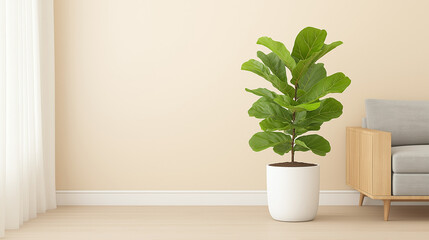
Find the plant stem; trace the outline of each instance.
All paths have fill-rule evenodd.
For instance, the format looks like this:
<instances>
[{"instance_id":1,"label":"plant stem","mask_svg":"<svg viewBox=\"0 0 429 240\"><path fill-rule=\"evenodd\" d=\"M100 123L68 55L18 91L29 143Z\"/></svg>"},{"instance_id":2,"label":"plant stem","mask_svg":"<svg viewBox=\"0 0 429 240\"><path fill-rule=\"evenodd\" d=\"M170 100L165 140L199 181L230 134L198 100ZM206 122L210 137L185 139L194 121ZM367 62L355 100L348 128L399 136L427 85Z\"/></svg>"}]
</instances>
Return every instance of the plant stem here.
<instances>
[{"instance_id":1,"label":"plant stem","mask_svg":"<svg viewBox=\"0 0 429 240\"><path fill-rule=\"evenodd\" d=\"M295 129L293 129L292 132L293 133L292 136L291 151L291 162L294 162L295 153L294 148L295 137L296 137ZM295 117L295 112L293 112L292 119L294 123Z\"/></svg>"},{"instance_id":2,"label":"plant stem","mask_svg":"<svg viewBox=\"0 0 429 240\"><path fill-rule=\"evenodd\" d=\"M295 151L294 147L295 145L295 141L296 135L295 128L293 128L292 131L292 135L291 152L291 162L294 162L295 156ZM298 81L296 81L295 86L295 93L294 99L296 102L297 98L297 93L298 85ZM295 122L296 112L294 111L292 115L292 123L294 123Z\"/></svg>"}]
</instances>

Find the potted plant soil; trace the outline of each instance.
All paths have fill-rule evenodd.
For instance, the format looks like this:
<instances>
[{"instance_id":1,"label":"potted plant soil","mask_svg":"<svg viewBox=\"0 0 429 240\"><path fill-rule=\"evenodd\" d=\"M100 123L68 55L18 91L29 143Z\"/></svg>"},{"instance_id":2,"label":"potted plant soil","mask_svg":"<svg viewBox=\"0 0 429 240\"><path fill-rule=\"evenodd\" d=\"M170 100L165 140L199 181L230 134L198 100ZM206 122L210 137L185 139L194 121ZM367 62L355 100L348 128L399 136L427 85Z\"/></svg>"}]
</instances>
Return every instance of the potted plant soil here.
<instances>
[{"instance_id":1,"label":"potted plant soil","mask_svg":"<svg viewBox=\"0 0 429 240\"><path fill-rule=\"evenodd\" d=\"M342 43L338 41L328 44L324 43L327 35L326 31L311 27L306 27L296 37L292 53L289 52L283 43L275 41L268 37L260 37L256 43L268 48L271 52L266 54L258 50L257 56L261 61L252 59L242 64L241 69L255 73L270 82L277 91L272 91L265 88L251 89L245 90L260 97L248 111L248 115L262 120L259 124L262 131L253 135L249 141L250 147L257 152L272 147L274 152L281 155L290 153L290 162L275 163L267 165L267 191L269 212L274 219L282 221L308 221L315 218L319 202L320 169L318 164L311 163L311 159L301 160L307 162L295 162L295 153L309 151L324 157L331 149L329 142L321 136L310 132L320 130L323 123L340 116L343 108L342 104L334 98L325 96L331 93L341 93L350 85L350 79L340 72L328 76L323 63L317 63L319 59ZM291 80L287 79L286 68L290 71Z\"/></svg>"}]
</instances>

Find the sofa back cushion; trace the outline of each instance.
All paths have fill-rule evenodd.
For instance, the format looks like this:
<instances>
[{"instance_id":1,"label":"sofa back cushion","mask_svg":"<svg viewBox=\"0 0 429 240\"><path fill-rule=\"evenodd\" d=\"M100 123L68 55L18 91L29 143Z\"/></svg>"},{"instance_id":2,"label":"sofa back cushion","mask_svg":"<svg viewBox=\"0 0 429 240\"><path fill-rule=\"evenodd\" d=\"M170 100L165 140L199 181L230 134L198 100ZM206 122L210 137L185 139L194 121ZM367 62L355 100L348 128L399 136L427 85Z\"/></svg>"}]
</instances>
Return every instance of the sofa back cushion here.
<instances>
[{"instance_id":1,"label":"sofa back cushion","mask_svg":"<svg viewBox=\"0 0 429 240\"><path fill-rule=\"evenodd\" d=\"M367 128L372 129L391 132L392 136L392 146L407 145L429 144L429 101L410 101L390 100L368 99L366 101L366 120Z\"/></svg>"}]
</instances>

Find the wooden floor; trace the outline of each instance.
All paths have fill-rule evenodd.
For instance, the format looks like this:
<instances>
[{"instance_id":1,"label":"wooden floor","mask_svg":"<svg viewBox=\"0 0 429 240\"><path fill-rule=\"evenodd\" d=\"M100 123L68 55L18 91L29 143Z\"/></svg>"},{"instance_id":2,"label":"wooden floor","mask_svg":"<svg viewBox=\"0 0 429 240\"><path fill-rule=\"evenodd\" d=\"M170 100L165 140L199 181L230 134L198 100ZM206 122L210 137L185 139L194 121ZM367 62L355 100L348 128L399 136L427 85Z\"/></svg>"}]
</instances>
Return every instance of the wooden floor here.
<instances>
[{"instance_id":1,"label":"wooden floor","mask_svg":"<svg viewBox=\"0 0 429 240\"><path fill-rule=\"evenodd\" d=\"M317 218L312 222L291 223L274 221L270 218L267 207L256 207L62 207L48 212L26 223L18 230L7 230L5 239L29 239L60 240L75 239L79 240L90 239L117 239L124 240L137 239L150 240L173 239L193 240L226 239L242 240L262 239L266 240L283 239L390 239L429 239L429 206L392 206L390 221L383 221L383 206L365 206L361 207L353 206L320 206Z\"/></svg>"}]
</instances>

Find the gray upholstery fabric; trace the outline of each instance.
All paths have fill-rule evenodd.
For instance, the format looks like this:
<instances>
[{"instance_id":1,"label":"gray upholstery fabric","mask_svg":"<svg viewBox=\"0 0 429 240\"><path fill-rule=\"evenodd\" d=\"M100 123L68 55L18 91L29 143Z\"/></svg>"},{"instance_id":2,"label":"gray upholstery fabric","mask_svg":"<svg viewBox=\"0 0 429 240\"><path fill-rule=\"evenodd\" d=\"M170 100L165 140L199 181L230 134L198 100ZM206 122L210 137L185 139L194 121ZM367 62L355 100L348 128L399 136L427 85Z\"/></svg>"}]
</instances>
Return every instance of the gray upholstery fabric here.
<instances>
[{"instance_id":1,"label":"gray upholstery fabric","mask_svg":"<svg viewBox=\"0 0 429 240\"><path fill-rule=\"evenodd\" d=\"M422 195L429 195L429 174L409 174L394 173L392 176L392 194L395 195L409 196Z\"/></svg>"},{"instance_id":2,"label":"gray upholstery fabric","mask_svg":"<svg viewBox=\"0 0 429 240\"><path fill-rule=\"evenodd\" d=\"M395 173L429 173L429 145L411 145L409 146L400 146L392 147L391 152L392 150L392 171Z\"/></svg>"},{"instance_id":3,"label":"gray upholstery fabric","mask_svg":"<svg viewBox=\"0 0 429 240\"><path fill-rule=\"evenodd\" d=\"M362 128L367 128L366 118L362 118L362 123L361 124Z\"/></svg>"},{"instance_id":4,"label":"gray upholstery fabric","mask_svg":"<svg viewBox=\"0 0 429 240\"><path fill-rule=\"evenodd\" d=\"M366 102L366 118L367 128L391 132L392 134L392 146L407 145L429 144L429 101L410 101L386 100L368 99Z\"/></svg>"}]
</instances>

